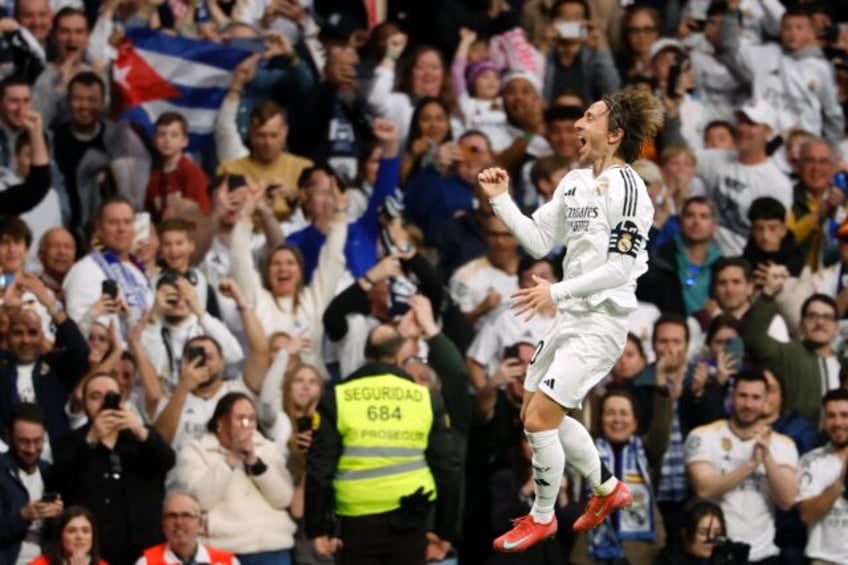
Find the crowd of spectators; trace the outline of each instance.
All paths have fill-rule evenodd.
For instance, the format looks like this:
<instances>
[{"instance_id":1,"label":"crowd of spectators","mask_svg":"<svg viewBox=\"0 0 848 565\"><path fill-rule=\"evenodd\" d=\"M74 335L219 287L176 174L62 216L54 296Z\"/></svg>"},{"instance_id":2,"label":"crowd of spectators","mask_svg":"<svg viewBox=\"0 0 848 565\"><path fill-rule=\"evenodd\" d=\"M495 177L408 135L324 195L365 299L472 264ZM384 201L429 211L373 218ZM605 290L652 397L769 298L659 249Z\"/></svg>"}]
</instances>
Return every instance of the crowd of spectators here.
<instances>
[{"instance_id":1,"label":"crowd of spectators","mask_svg":"<svg viewBox=\"0 0 848 565\"><path fill-rule=\"evenodd\" d=\"M321 396L365 363L368 333L380 324L393 324L405 342L400 367L444 401L455 453L465 462L464 519L454 540L428 533L426 562L470 564L529 563L848 563L848 291L848 8L843 2L770 0L18 0L3 5L0 32L0 428L0 563L86 563L130 564L168 537L191 549L195 536L249 564L331 564L333 544L314 544L304 519L307 460ZM513 197L527 214L556 197L560 179L574 167L581 142L575 124L592 101L623 88L649 89L667 111L664 128L633 166L646 184L655 209L648 272L640 280L626 349L608 377L586 398L581 415L607 467L634 492L634 504L585 536L570 531L589 493L567 469L557 504L558 537L519 556L492 553L490 542L531 506L533 489L530 453L520 420L523 374L554 311L525 323L509 310L510 294L541 279L556 281L565 249L537 258L524 252L481 194L475 177L486 166L503 166L514 180ZM170 106L156 116L152 134L122 118L115 63L127 30L144 28L253 51L233 72L208 145L193 143L190 120Z\"/></svg>"}]
</instances>

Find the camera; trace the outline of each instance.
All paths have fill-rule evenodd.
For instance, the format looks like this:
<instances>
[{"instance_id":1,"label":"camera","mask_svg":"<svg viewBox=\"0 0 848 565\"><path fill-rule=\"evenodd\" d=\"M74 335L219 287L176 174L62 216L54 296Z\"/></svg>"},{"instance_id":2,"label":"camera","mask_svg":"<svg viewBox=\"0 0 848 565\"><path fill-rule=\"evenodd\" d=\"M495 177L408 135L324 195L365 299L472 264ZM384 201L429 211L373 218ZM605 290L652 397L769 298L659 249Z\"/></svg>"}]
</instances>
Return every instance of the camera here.
<instances>
[{"instance_id":1,"label":"camera","mask_svg":"<svg viewBox=\"0 0 848 565\"><path fill-rule=\"evenodd\" d=\"M750 550L750 545L745 543L735 542L726 538L718 538L715 542L711 558L709 562L712 565L722 565L747 564Z\"/></svg>"}]
</instances>

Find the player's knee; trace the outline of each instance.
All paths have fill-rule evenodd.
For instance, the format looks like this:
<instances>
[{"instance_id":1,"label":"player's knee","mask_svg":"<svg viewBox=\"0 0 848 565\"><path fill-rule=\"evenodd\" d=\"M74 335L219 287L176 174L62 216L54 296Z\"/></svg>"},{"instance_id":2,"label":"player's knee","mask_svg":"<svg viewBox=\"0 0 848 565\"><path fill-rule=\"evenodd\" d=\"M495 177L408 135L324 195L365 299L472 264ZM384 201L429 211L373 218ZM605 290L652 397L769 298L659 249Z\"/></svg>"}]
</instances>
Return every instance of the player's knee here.
<instances>
[{"instance_id":1,"label":"player's knee","mask_svg":"<svg viewBox=\"0 0 848 565\"><path fill-rule=\"evenodd\" d=\"M532 400L525 414L524 421L524 427L526 431L531 433L555 429L558 428L565 414L564 409L553 401L542 395L536 395Z\"/></svg>"}]
</instances>

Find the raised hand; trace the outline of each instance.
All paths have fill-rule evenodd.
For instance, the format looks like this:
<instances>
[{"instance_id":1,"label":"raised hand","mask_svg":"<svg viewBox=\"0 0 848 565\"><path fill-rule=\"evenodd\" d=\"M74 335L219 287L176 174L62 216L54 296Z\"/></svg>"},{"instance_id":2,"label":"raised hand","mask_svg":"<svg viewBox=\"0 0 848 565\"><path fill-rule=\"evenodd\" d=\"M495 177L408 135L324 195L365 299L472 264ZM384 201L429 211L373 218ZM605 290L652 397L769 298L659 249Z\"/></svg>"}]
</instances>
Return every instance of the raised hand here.
<instances>
[{"instance_id":1,"label":"raised hand","mask_svg":"<svg viewBox=\"0 0 848 565\"><path fill-rule=\"evenodd\" d=\"M484 194L489 198L493 198L508 191L509 187L509 175L504 169L496 167L485 169L478 174L478 183Z\"/></svg>"}]
</instances>

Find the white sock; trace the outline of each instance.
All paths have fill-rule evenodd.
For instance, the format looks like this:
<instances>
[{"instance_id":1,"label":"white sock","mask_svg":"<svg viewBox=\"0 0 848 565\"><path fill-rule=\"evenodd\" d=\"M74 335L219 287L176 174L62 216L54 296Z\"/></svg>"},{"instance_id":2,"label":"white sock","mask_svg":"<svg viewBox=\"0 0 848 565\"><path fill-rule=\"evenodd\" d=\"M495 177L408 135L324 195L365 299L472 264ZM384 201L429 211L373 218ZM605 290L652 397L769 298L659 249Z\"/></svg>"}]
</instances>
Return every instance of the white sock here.
<instances>
[{"instance_id":1,"label":"white sock","mask_svg":"<svg viewBox=\"0 0 848 565\"><path fill-rule=\"evenodd\" d=\"M533 453L532 463L533 467L535 498L531 512L534 521L541 524L549 523L554 517L554 507L559 491L565 464L565 454L559 439L557 430L547 430L539 432L525 432Z\"/></svg>"},{"instance_id":2,"label":"white sock","mask_svg":"<svg viewBox=\"0 0 848 565\"><path fill-rule=\"evenodd\" d=\"M578 420L566 415L558 429L558 436L570 465L582 475L589 483L594 493L603 496L608 495L615 487L618 481L610 472L608 477L603 477L601 461L593 440L587 429Z\"/></svg>"}]
</instances>

